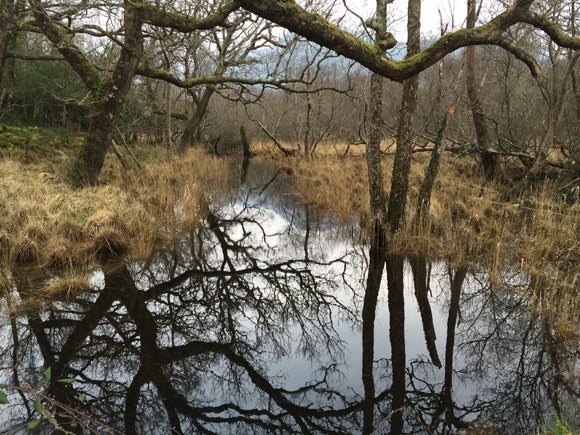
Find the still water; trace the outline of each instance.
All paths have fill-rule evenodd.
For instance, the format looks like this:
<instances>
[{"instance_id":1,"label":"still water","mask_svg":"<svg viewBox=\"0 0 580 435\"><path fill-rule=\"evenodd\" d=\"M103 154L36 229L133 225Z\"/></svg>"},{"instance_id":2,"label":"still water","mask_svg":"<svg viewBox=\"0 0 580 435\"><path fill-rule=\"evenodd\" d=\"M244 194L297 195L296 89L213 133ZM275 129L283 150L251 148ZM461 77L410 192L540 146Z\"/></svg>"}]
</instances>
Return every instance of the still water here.
<instances>
[{"instance_id":1,"label":"still water","mask_svg":"<svg viewBox=\"0 0 580 435\"><path fill-rule=\"evenodd\" d=\"M531 313L530 281L513 270L503 270L502 285L492 285L476 266L458 268L417 258L383 257L364 239L355 222L339 223L294 199L290 178L272 168L250 166L241 188L229 198L211 199L215 205L201 228L182 235L177 246L158 252L146 262L126 260L100 264L90 277L92 291L71 301L52 302L51 309L10 318L3 299L0 329L1 379L9 404L0 405L0 433L25 433L28 422L39 420L39 433L49 433L56 427L75 433L312 433L455 433L477 425L483 433L533 433L558 416L574 425L580 426L578 346L560 336L549 321ZM48 277L36 271L15 270L13 298L23 298Z\"/></svg>"}]
</instances>

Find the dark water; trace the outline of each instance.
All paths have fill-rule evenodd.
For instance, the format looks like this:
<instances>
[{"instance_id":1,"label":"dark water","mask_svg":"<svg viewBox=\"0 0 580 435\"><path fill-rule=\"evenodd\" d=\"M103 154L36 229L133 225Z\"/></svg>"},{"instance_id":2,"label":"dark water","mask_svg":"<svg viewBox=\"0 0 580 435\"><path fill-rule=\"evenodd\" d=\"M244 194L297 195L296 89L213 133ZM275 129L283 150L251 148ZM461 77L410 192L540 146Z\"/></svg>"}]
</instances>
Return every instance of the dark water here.
<instances>
[{"instance_id":1,"label":"dark water","mask_svg":"<svg viewBox=\"0 0 580 435\"><path fill-rule=\"evenodd\" d=\"M14 318L3 315L0 329L1 379L10 404L0 405L0 433L23 433L29 420L41 419L43 428L58 426L69 431L140 433L447 433L460 430L470 423L485 427L481 433L531 433L558 416L572 424L580 425L578 345L565 341L548 321L531 314L530 280L511 270L503 271L503 285L492 285L477 267L456 268L418 258L385 257L361 237L355 223L339 224L294 200L288 176L267 168L250 168L239 194L215 207L202 228L183 236L178 247L157 254L147 262L127 261L102 264L91 276L92 292L69 302L53 302L51 309ZM48 278L38 271L18 270L13 273L14 298L23 298ZM74 383L55 382L65 378L75 378ZM42 374L50 367L50 383Z\"/></svg>"}]
</instances>

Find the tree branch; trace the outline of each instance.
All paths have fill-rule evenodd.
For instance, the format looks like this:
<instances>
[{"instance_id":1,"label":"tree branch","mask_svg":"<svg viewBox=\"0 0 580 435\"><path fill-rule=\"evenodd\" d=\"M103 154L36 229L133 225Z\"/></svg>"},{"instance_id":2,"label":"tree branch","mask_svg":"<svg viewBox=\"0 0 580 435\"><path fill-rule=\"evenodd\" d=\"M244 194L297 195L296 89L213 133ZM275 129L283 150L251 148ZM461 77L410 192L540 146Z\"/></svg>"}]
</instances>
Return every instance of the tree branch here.
<instances>
[{"instance_id":1,"label":"tree branch","mask_svg":"<svg viewBox=\"0 0 580 435\"><path fill-rule=\"evenodd\" d=\"M580 49L580 37L574 37L566 34L560 26L546 17L528 10L526 13L521 15L521 22L527 23L544 32L551 38L553 42L562 47L573 49Z\"/></svg>"},{"instance_id":2,"label":"tree branch","mask_svg":"<svg viewBox=\"0 0 580 435\"><path fill-rule=\"evenodd\" d=\"M142 22L161 27L171 28L183 32L188 32L211 29L217 26L224 25L228 16L240 7L235 1L229 1L219 8L216 12L209 15L204 18L196 18L190 17L184 14L168 12L160 9L156 6L144 3L135 3L134 7L137 15Z\"/></svg>"},{"instance_id":3,"label":"tree branch","mask_svg":"<svg viewBox=\"0 0 580 435\"><path fill-rule=\"evenodd\" d=\"M574 48L580 47L580 38L568 36L558 25L528 10L533 0L520 0L482 26L472 29L462 29L445 35L419 53L398 62L389 57L378 47L359 38L331 23L321 16L307 11L291 0L236 0L244 9L278 24L310 40L333 50L339 54L352 59L384 77L400 82L419 73L437 62L448 54L462 47L473 45L498 45L502 46L528 65L532 72L537 75L538 71L530 56L504 43L500 44L507 29L518 23L528 23L546 32L556 43L565 47Z\"/></svg>"},{"instance_id":4,"label":"tree branch","mask_svg":"<svg viewBox=\"0 0 580 435\"><path fill-rule=\"evenodd\" d=\"M39 0L30 0L30 4L38 25L46 36L69 63L89 89L96 90L101 82L101 78L95 66L88 60L84 54L71 39L64 29L52 22Z\"/></svg>"}]
</instances>

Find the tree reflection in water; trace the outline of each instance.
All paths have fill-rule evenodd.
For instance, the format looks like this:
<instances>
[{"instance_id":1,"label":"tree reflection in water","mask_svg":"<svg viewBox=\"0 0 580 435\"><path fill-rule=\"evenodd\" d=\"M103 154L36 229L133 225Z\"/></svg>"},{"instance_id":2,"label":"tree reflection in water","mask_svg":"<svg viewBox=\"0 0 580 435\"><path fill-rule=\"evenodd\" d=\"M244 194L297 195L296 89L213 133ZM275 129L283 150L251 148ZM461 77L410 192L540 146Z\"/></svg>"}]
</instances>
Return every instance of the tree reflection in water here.
<instances>
[{"instance_id":1,"label":"tree reflection in water","mask_svg":"<svg viewBox=\"0 0 580 435\"><path fill-rule=\"evenodd\" d=\"M201 229L183 235L174 248L158 252L148 262L102 261L92 279L93 290L70 301L51 301L49 310L32 311L6 322L2 329L2 367L2 382L10 386L38 385L45 367L51 367L52 381L44 393L81 414L59 415L58 423L63 429L79 432L69 421L72 416L99 431L96 420L124 433L442 433L479 419L506 433L529 432L556 414L572 420L578 414L578 380L568 370L575 358L575 347L563 341L546 321L530 314L528 294L542 290L517 275L495 288L483 280L483 274L461 268L448 270L442 265L429 265L421 258L387 257L379 245L361 246L340 234L339 227L317 220L312 208L299 208L290 201L278 201L252 191L244 200L211 212ZM10 405L2 406L3 432L14 432L19 423L34 418L31 391L9 394ZM24 300L53 277L19 268L12 271L13 299ZM76 377L75 384L55 383L56 379ZM408 290L413 276L414 292ZM381 284L388 283L388 296Z\"/></svg>"}]
</instances>

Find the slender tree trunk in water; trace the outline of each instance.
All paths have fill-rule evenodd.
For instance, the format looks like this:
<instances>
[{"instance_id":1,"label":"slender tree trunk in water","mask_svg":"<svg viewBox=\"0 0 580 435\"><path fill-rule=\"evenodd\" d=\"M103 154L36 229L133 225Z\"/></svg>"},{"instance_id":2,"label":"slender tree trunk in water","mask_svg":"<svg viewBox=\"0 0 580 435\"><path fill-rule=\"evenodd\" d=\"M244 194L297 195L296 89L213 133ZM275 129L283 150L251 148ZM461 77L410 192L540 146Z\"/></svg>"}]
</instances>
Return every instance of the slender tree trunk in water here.
<instances>
[{"instance_id":1,"label":"slender tree trunk in water","mask_svg":"<svg viewBox=\"0 0 580 435\"><path fill-rule=\"evenodd\" d=\"M404 85L397 136L397 144L391 184L391 191L389 199L387 221L391 232L396 232L404 221L407 198L412 151L413 137L412 133L418 97L418 75L405 80ZM407 57L417 54L420 50L421 0L409 0L407 29L408 33L407 50Z\"/></svg>"},{"instance_id":2,"label":"slender tree trunk in water","mask_svg":"<svg viewBox=\"0 0 580 435\"><path fill-rule=\"evenodd\" d=\"M373 220L373 230L369 255L369 267L362 315L363 319L362 344L363 349L362 362L362 376L365 398L365 403L363 411L363 434L373 434L375 390L373 369L374 365L374 331L377 301L385 263L386 237L385 225L386 213L386 198L382 171L380 145L382 137L382 106L383 78L372 72L370 88L370 129L366 147L366 154L368 173L370 207ZM377 0L375 16L372 20L371 24L376 33L376 45L380 47L387 38L386 24L387 4L392 2L388 0Z\"/></svg>"},{"instance_id":3,"label":"slender tree trunk in water","mask_svg":"<svg viewBox=\"0 0 580 435\"><path fill-rule=\"evenodd\" d=\"M413 256L409 258L413 275L415 294L420 311L427 348L432 362L437 367L441 369L442 365L437 352L436 345L436 335L433 321L433 317L428 296L428 278L430 270L428 270L425 257Z\"/></svg>"},{"instance_id":4,"label":"slender tree trunk in water","mask_svg":"<svg viewBox=\"0 0 580 435\"><path fill-rule=\"evenodd\" d=\"M404 257L399 255L390 255L386 260L386 265L388 288L389 326L389 335L391 347L392 359L392 395L393 393L391 412L391 434L401 434L403 429L403 418L406 396L406 378L405 319L404 288Z\"/></svg>"},{"instance_id":5,"label":"slender tree trunk in water","mask_svg":"<svg viewBox=\"0 0 580 435\"><path fill-rule=\"evenodd\" d=\"M450 278L451 296L447 325L447 334L445 352L445 369L443 393L443 398L447 416L448 419L454 420L453 409L452 391L453 379L453 361L455 337L457 322L459 312L461 289L467 273L467 269L463 267L456 270L454 275Z\"/></svg>"},{"instance_id":6,"label":"slender tree trunk in water","mask_svg":"<svg viewBox=\"0 0 580 435\"><path fill-rule=\"evenodd\" d=\"M480 155L481 162L486 178L491 179L501 178L502 174L501 165L497 154L493 152L493 148L488 128L479 96L479 91L476 79L476 71L475 46L469 46L465 48L466 74L467 89L474 125L478 150ZM468 0L467 5L468 9L467 16L466 28L471 29L475 28L478 15L476 4L476 0Z\"/></svg>"},{"instance_id":7,"label":"slender tree trunk in water","mask_svg":"<svg viewBox=\"0 0 580 435\"><path fill-rule=\"evenodd\" d=\"M385 263L385 250L380 246L380 242L384 235L384 234L375 234L372 239L369 254L369 264L362 315L363 324L362 327L362 377L365 403L363 413L363 434L369 434L373 433L374 412L375 398L375 389L373 369L374 363L374 344L375 322L377 301ZM383 231L382 225L376 225L374 231Z\"/></svg>"}]
</instances>

